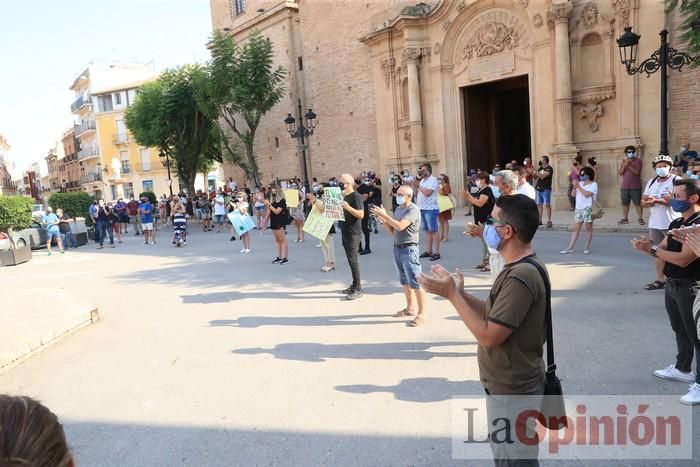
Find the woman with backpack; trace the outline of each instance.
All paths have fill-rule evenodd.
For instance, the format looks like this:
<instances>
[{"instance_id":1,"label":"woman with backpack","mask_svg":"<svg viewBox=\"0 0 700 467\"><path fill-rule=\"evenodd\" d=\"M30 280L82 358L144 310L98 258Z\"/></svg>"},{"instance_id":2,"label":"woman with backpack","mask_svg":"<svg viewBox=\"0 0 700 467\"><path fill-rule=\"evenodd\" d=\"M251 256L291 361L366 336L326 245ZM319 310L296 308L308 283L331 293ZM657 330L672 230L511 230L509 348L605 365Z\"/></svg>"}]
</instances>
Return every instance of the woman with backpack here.
<instances>
[{"instance_id":1,"label":"woman with backpack","mask_svg":"<svg viewBox=\"0 0 700 467\"><path fill-rule=\"evenodd\" d=\"M280 194L278 188L274 187L270 190L270 200L265 199L265 205L268 209L270 214L270 225L277 248L277 256L271 263L283 265L288 263L288 244L285 232L284 227L289 224L290 215L287 206L286 201Z\"/></svg>"}]
</instances>

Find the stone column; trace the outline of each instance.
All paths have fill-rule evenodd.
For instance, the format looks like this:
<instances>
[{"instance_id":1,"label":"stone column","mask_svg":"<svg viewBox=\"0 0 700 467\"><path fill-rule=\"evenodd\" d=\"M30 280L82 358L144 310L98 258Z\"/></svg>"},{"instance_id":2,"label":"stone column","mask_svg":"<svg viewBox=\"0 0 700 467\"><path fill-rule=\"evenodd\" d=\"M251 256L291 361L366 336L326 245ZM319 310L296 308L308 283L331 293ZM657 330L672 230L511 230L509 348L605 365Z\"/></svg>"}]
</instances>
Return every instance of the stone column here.
<instances>
[{"instance_id":1,"label":"stone column","mask_svg":"<svg viewBox=\"0 0 700 467\"><path fill-rule=\"evenodd\" d=\"M550 16L555 24L555 64L557 123L557 134L556 147L571 146L573 142L572 101L571 66L570 47L568 23L573 6L569 0L558 3L552 3L550 10Z\"/></svg>"},{"instance_id":2,"label":"stone column","mask_svg":"<svg viewBox=\"0 0 700 467\"><path fill-rule=\"evenodd\" d=\"M409 122L411 135L412 157L421 159L424 155L424 147L422 121L421 100L418 63L421 56L421 48L409 48L404 50L403 54L406 64L408 84L409 116Z\"/></svg>"}]
</instances>

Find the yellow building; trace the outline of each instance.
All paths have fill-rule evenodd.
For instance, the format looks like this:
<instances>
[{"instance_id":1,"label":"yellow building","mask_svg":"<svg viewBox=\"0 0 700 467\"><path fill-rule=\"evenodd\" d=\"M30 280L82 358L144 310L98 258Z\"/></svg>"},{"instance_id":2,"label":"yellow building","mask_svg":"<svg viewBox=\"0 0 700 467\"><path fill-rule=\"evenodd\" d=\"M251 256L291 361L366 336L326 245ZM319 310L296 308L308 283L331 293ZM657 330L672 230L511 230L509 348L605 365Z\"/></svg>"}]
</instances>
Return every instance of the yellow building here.
<instances>
[{"instance_id":1,"label":"yellow building","mask_svg":"<svg viewBox=\"0 0 700 467\"><path fill-rule=\"evenodd\" d=\"M78 159L80 164L82 190L109 201L138 195L145 191L151 191L159 195L169 193L168 174L155 148L140 147L129 133L124 122L124 111L134 102L140 86L157 77L148 65L135 64L131 65L115 65L103 68L90 66L76 79L71 88L76 94L76 100L70 109L79 119L74 128L74 135L79 141ZM176 174L172 173L172 192L180 191Z\"/></svg>"}]
</instances>

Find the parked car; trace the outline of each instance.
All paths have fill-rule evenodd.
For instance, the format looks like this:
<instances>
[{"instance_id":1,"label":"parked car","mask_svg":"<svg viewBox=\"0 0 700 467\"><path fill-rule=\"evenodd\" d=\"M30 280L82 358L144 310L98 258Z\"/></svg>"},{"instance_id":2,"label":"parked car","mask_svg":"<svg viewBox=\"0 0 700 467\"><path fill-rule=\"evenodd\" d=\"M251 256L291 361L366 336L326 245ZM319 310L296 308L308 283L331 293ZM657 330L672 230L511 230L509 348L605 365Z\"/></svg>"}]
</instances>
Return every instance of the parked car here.
<instances>
[{"instance_id":1,"label":"parked car","mask_svg":"<svg viewBox=\"0 0 700 467\"><path fill-rule=\"evenodd\" d=\"M32 221L32 227L12 233L17 247L20 248L28 245L33 249L45 247L47 242L47 231L41 224L36 221ZM11 245L8 235L0 232L0 250L9 250Z\"/></svg>"},{"instance_id":2,"label":"parked car","mask_svg":"<svg viewBox=\"0 0 700 467\"><path fill-rule=\"evenodd\" d=\"M41 220L45 214L45 210L43 205L41 204L34 204L32 208L32 218L36 220L41 221Z\"/></svg>"}]
</instances>

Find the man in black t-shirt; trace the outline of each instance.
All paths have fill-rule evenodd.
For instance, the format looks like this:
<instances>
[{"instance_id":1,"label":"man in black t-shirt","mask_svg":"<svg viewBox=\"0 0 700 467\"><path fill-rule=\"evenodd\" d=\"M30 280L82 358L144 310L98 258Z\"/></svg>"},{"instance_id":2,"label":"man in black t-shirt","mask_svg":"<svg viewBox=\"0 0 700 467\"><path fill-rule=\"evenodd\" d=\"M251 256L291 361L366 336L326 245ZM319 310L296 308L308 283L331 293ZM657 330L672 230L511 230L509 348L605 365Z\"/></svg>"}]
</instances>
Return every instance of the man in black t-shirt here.
<instances>
[{"instance_id":1,"label":"man in black t-shirt","mask_svg":"<svg viewBox=\"0 0 700 467\"><path fill-rule=\"evenodd\" d=\"M681 403L688 405L700 404L700 369L692 372L691 367L694 355L697 367L700 356L700 344L693 315L693 306L697 293L696 289L700 281L700 261L690 246L680 242L674 236L683 239L684 235L681 229L700 225L700 189L694 180L678 180L674 181L673 196L668 202L675 212L681 213L683 217L673 220L668 228L669 234L657 247L647 238L633 239L632 243L635 248L665 262L664 273L666 277L665 288L665 304L670 323L676 337L677 351L676 362L663 369L653 371L654 375L662 379L673 380L691 384L688 393L680 399Z\"/></svg>"},{"instance_id":2,"label":"man in black t-shirt","mask_svg":"<svg viewBox=\"0 0 700 467\"><path fill-rule=\"evenodd\" d=\"M374 194L372 181L368 178L364 178L366 179L357 181L357 192L361 197L363 201L364 213L361 223L362 231L364 235L365 243L365 249L362 248L362 242L359 246L359 255L371 254L370 243L370 235L371 231L370 226L370 219L369 206L373 201Z\"/></svg>"},{"instance_id":3,"label":"man in black t-shirt","mask_svg":"<svg viewBox=\"0 0 700 467\"><path fill-rule=\"evenodd\" d=\"M542 156L539 168L536 172L533 173L533 177L537 180L535 187L536 191L536 203L538 207L539 215L539 224L542 225L543 210L546 212L548 220L546 224L547 228L552 228L552 222L551 197L552 189L553 169L549 164L549 156Z\"/></svg>"},{"instance_id":4,"label":"man in black t-shirt","mask_svg":"<svg viewBox=\"0 0 700 467\"><path fill-rule=\"evenodd\" d=\"M341 292L347 295L347 300L353 300L359 298L363 295L362 290L360 276L358 256L358 250L360 245L362 233L362 227L361 222L365 215L362 196L354 190L354 182L353 177L349 174L344 174L341 176L340 187L344 196L344 200L342 203L345 221L341 223L342 242L351 271L353 281L350 287Z\"/></svg>"}]
</instances>

